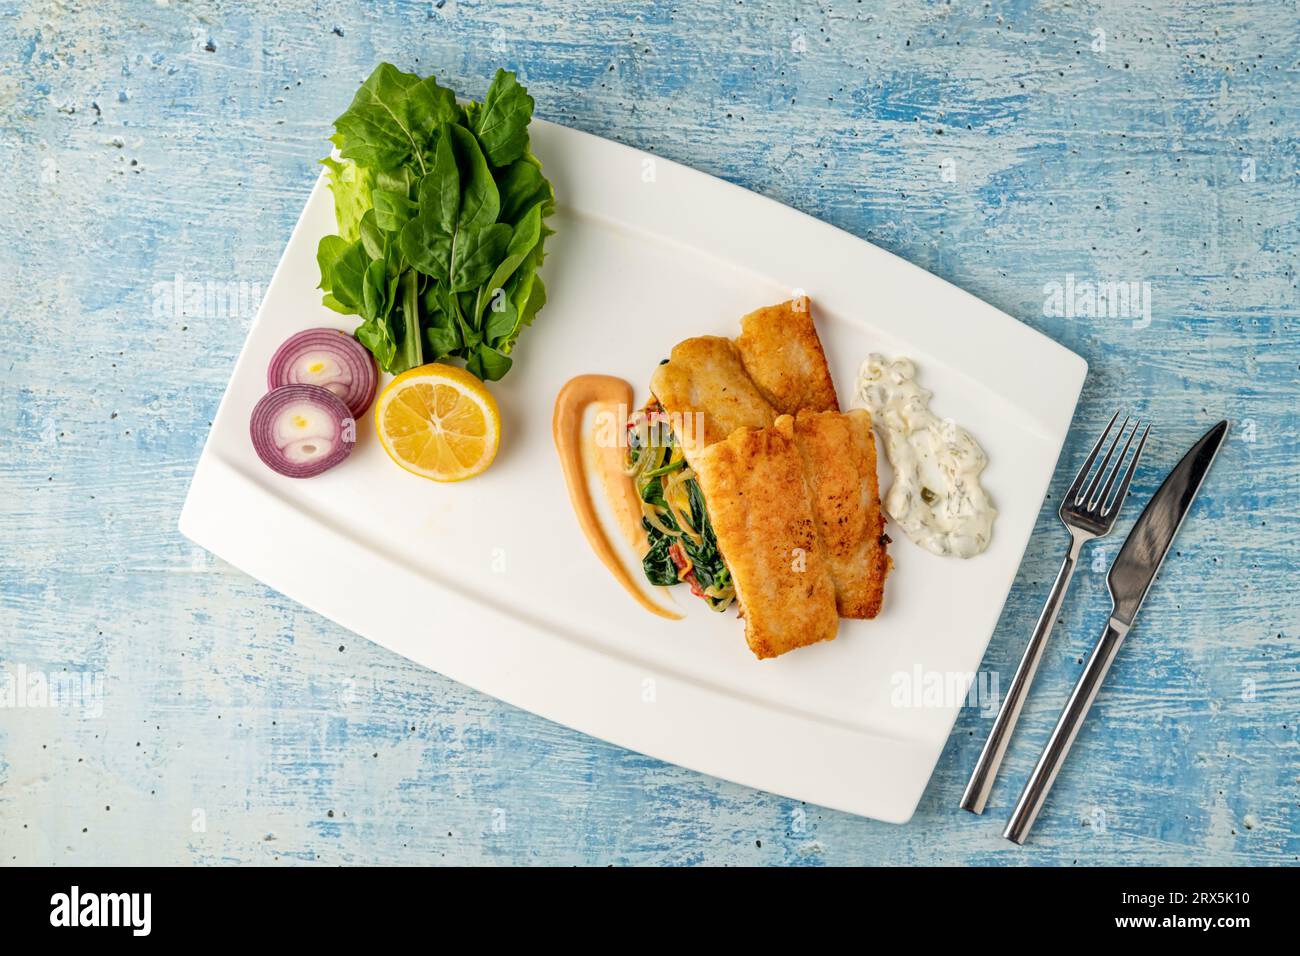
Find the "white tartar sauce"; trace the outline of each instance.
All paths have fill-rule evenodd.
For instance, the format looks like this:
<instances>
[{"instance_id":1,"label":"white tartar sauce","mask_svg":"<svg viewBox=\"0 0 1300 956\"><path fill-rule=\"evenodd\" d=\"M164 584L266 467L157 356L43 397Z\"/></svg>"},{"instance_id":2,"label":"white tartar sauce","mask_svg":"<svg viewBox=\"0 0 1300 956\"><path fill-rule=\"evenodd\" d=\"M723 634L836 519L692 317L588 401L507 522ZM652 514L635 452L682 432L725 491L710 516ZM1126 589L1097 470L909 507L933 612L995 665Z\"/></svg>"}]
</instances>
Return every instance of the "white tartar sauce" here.
<instances>
[{"instance_id":1,"label":"white tartar sauce","mask_svg":"<svg viewBox=\"0 0 1300 956\"><path fill-rule=\"evenodd\" d=\"M996 510L978 478L987 464L987 456L971 435L950 419L940 419L928 408L932 393L917 384L915 365L907 358L888 359L873 352L862 364L856 384L856 404L870 411L876 428L882 435L895 479L884 499L885 510L914 543L937 555L970 558L984 551L989 544Z\"/></svg>"}]
</instances>

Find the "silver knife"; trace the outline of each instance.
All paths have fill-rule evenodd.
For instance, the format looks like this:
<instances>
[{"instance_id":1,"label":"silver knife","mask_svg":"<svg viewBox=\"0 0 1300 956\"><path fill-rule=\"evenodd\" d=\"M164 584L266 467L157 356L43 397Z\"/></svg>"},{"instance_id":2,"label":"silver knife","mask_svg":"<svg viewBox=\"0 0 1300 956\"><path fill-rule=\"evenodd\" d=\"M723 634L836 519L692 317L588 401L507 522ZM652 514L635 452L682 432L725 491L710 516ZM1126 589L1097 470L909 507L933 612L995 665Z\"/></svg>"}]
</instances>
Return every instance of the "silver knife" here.
<instances>
[{"instance_id":1,"label":"silver knife","mask_svg":"<svg viewBox=\"0 0 1300 956\"><path fill-rule=\"evenodd\" d=\"M1003 837L1023 845L1117 653L1132 626L1143 601L1226 436L1229 424L1225 419L1212 428L1189 450L1161 485L1135 523L1108 574L1108 586L1112 599L1112 611L1107 625L1071 695L1046 746L1017 803Z\"/></svg>"}]
</instances>

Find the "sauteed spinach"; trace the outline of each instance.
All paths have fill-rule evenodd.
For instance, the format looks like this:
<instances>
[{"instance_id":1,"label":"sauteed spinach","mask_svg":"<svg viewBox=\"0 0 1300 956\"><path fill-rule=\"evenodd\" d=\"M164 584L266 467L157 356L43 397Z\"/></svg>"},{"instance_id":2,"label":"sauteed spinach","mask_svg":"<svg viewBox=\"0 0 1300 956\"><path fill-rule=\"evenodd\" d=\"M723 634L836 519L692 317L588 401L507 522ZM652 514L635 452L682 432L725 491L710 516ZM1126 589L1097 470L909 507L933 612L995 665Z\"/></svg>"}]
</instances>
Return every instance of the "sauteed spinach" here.
<instances>
[{"instance_id":1,"label":"sauteed spinach","mask_svg":"<svg viewBox=\"0 0 1300 956\"><path fill-rule=\"evenodd\" d=\"M653 404L635 415L629 424L627 465L642 502L644 524L650 547L642 562L647 579L655 585L670 586L685 582L715 610L725 610L736 597L731 576L722 559L699 484L692 473L659 406Z\"/></svg>"}]
</instances>

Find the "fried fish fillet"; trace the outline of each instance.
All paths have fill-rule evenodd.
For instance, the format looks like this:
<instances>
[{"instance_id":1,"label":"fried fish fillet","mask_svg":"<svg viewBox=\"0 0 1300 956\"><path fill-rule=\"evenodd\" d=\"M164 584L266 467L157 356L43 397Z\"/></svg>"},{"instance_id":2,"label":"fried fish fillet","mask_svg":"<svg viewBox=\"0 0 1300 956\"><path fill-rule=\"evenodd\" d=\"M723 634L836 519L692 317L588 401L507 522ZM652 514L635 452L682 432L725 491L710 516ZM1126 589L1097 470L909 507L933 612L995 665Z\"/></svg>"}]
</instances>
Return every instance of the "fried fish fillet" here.
<instances>
[{"instance_id":1,"label":"fried fish fillet","mask_svg":"<svg viewBox=\"0 0 1300 956\"><path fill-rule=\"evenodd\" d=\"M708 508L718 547L731 574L746 629L746 639L756 658L770 658L812 643L834 639L838 628L834 586L827 557L821 548L801 458L794 441L792 419L783 415L772 428L741 428L697 454L694 468Z\"/></svg>"},{"instance_id":2,"label":"fried fish fillet","mask_svg":"<svg viewBox=\"0 0 1300 956\"><path fill-rule=\"evenodd\" d=\"M778 414L795 414L802 409L839 411L839 405L823 348L813 323L810 300L806 296L751 312L741 320L742 332L736 343L744 368L762 395Z\"/></svg>"},{"instance_id":3,"label":"fried fish fillet","mask_svg":"<svg viewBox=\"0 0 1300 956\"><path fill-rule=\"evenodd\" d=\"M672 418L673 426L688 461L693 462L695 454L707 446L723 440L739 427L764 428L772 424L777 415L747 374L733 341L721 337L706 336L687 339L674 346L669 360L656 369L651 379L650 390Z\"/></svg>"},{"instance_id":4,"label":"fried fish fillet","mask_svg":"<svg viewBox=\"0 0 1300 956\"><path fill-rule=\"evenodd\" d=\"M876 471L876 453L870 414L864 410L815 412L806 409L798 412L794 424L794 439L802 459L820 539L834 584L838 614L846 618L873 618L880 612L885 579L890 567ZM785 419L777 419L779 428Z\"/></svg>"}]
</instances>

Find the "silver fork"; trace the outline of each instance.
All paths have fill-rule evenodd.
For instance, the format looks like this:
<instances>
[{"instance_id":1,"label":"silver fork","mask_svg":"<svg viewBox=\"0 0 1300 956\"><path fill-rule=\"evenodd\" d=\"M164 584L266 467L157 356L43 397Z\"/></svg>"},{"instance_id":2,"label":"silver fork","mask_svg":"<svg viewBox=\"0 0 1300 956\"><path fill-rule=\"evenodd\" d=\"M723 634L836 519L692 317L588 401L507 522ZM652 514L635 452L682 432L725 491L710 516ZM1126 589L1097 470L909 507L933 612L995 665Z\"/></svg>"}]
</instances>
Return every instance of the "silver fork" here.
<instances>
[{"instance_id":1,"label":"silver fork","mask_svg":"<svg viewBox=\"0 0 1300 956\"><path fill-rule=\"evenodd\" d=\"M976 814L982 814L1039 664L1075 570L1083 544L1110 532L1122 507L1151 426L1137 420L1130 431L1128 415L1112 440L1101 464L1090 482L1089 475L1103 446L1112 433L1121 412L1117 411L1095 444L1062 501L1058 514L1071 536L1070 547L1060 569L963 795L960 807ZM1142 434L1132 457L1124 469L1125 459L1140 429ZM1111 465L1112 459L1127 429L1128 435L1117 460ZM1115 483L1123 467L1123 475L1114 494Z\"/></svg>"}]
</instances>

